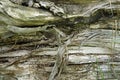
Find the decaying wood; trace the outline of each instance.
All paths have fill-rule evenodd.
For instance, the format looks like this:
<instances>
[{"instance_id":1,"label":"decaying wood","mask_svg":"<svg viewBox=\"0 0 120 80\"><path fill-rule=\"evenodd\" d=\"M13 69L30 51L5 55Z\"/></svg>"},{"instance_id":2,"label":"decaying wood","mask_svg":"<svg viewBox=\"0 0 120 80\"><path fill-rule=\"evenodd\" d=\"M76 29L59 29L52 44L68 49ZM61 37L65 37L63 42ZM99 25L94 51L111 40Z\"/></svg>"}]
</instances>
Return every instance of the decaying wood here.
<instances>
[{"instance_id":1,"label":"decaying wood","mask_svg":"<svg viewBox=\"0 0 120 80\"><path fill-rule=\"evenodd\" d=\"M119 57L119 47L120 49L119 43L115 43L117 44L115 48L115 52L114 54L113 52L114 50L109 49L111 48L104 47L110 44L112 43L110 42L106 42L106 40L107 39L111 39L112 31L113 30L100 30L101 36L100 34L93 38L85 41L87 42L83 44L82 43L82 47L78 47L80 46L80 39L84 38L85 35L87 35L86 37L93 33L98 32L99 34L98 30L95 30L91 31L85 31L84 34L78 34L76 38L74 39L72 43L76 43L76 45L71 45L67 46L68 50L68 59L66 55L67 61L67 66L65 72L63 71L59 78L61 78L61 80L66 77L71 74L77 74L75 75L79 74L79 77L74 78L77 79L79 79L82 74L84 75L88 75L85 73L89 73L87 72L92 71L92 69L84 66L97 66L95 71L95 73L93 69L93 72L91 72L96 74L97 77L96 71L97 72L99 73L98 78L101 79L104 72L105 73L104 76L105 79L110 78L115 78L111 76L111 74L106 73L112 70L109 68L109 64L112 65L110 64L116 65L116 67L114 66L116 71L118 71L117 74L119 73L119 64L115 61L116 57ZM24 69L22 66L26 67L25 70L27 67L28 64L29 66L34 64L34 66L36 66L38 65L42 67L38 69L40 70L38 71L49 73L52 71L52 68L55 62L55 58L57 54L57 49L59 48L55 47L57 48L41 48L35 49L32 53L32 55L28 54L32 51L28 50L21 50L13 51L8 53L0 54L1 62L4 61L5 61L5 65L6 64L10 66L7 69L8 71L10 67L12 67L13 67L19 71L20 69L24 70ZM18 76L23 75L20 73L26 73L24 72L18 73L13 70L14 76L18 77L19 78ZM108 44L104 46L100 44L101 41L106 43ZM7 48L0 48L3 49L8 49L9 47ZM11 66L9 65L10 64L8 63L13 63ZM100 39L102 36L104 38L102 39ZM44 73L39 73L39 75L42 74ZM86 45L90 47L83 46ZM4 66L4 64L0 64L3 66ZM43 69L43 65L44 67L46 69ZM32 69L32 66L29 68ZM46 71L41 71L41 70L45 70ZM28 76L28 80L30 79ZM93 42L94 40L94 43L90 43ZM71 77L76 76L74 75ZM97 41L98 39L100 40L98 41ZM116 52L117 49L118 52ZM18 61L17 64L16 61L17 61ZM101 65L102 63L103 65L103 66ZM28 75L26 74L25 74L26 76ZM47 78L49 76L48 74ZM99 48L98 46L99 43ZM12 62L14 62L15 60L15 63ZM83 67L85 68L80 68ZM75 69L77 70L72 70ZM28 73L31 74L33 73ZM92 79L95 80L97 79ZM22 61L21 59L22 57ZM77 67L78 65L78 69ZM111 73L113 73L112 71ZM63 76L64 74L64 78ZM82 79L84 80L84 78ZM89 32L89 35L88 34ZM76 46L77 45L79 46ZM114 56L111 56L112 55ZM112 63L109 63L110 62ZM79 70L80 69L82 70ZM66 73L66 76L65 75Z\"/></svg>"},{"instance_id":2,"label":"decaying wood","mask_svg":"<svg viewBox=\"0 0 120 80\"><path fill-rule=\"evenodd\" d=\"M48 9L40 8L40 4L38 7L30 6L32 7L24 6L21 4L17 4L13 3L8 0L0 0L0 57L0 79L5 80L3 79L20 80L58 80L97 80L106 79L104 80L111 79L115 79L119 80L120 70L119 71L120 65L120 54L119 56L120 50L120 37L119 32L120 34L119 16L120 10L119 12L120 1L118 0L103 1L93 4L93 2L89 3L90 5L85 6L85 5L80 3L76 4L66 1L63 3L58 1L58 3L54 4L57 8L62 7L65 12L65 14L61 16L56 15L51 12L49 6ZM74 36L71 37L71 34L74 34ZM93 29L91 30L87 28ZM50 0L53 1L55 0ZM86 29L88 30L83 30Z\"/></svg>"}]
</instances>

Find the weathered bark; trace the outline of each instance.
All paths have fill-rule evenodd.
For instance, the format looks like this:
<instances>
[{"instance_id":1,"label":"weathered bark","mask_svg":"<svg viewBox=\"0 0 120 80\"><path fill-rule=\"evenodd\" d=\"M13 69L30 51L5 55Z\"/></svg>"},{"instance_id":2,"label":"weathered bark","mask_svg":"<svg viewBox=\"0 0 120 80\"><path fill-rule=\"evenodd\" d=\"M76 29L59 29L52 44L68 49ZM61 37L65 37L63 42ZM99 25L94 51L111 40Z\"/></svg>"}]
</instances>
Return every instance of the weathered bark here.
<instances>
[{"instance_id":1,"label":"weathered bark","mask_svg":"<svg viewBox=\"0 0 120 80\"><path fill-rule=\"evenodd\" d=\"M119 55L119 50L120 46L119 43L115 43L116 45L113 49L110 47L112 39L111 40L112 31L110 30L103 30L97 31L99 30L94 30L92 31L85 31L82 35L80 34L77 35L72 41L69 46L67 46L68 51L67 52L69 53L63 53L66 55L64 57L67 61L67 65L64 72L64 70L63 70L60 77L58 77L62 80L64 79L71 80L69 79L73 77L73 80L76 79L80 79L80 76L81 77L86 75L86 77L88 73L92 71L93 76L97 76L98 73L98 79L102 79L103 76L105 80L106 79L111 78L116 78L112 76L114 74L111 69L109 65L115 65L113 68L118 75L119 73L119 63L118 61L120 60ZM49 76L48 72L49 73L52 72L52 68L55 62L57 53L57 47L53 47L55 48L40 48L33 50L35 51L25 50L19 50L5 53L0 55L1 61L1 62L4 62L4 64L2 63L1 66L5 66L5 63L7 67L6 74L8 73L10 67L14 67L17 71L13 70L12 70L14 74L19 80L21 78L26 79L23 77L19 77L20 75L23 76L22 74L24 73L26 76L27 78L27 73L23 70L27 69L27 70L32 69L33 73L37 75L35 76L36 78L38 74L42 76L40 78L47 80ZM89 36L90 35L96 34L97 33L99 34L95 36L97 37L91 38L93 39L88 38ZM9 47L3 47L1 51L1 52L5 50L9 50ZM31 68L36 67L38 73L34 70ZM95 78L95 79L92 80L96 80L96 78L97 77L89 77L91 78ZM71 77L67 79L67 76L70 76L71 74ZM28 73L32 75L30 76L33 77L32 73ZM29 65L29 69L26 68L28 68L27 66ZM37 68L38 64L39 66L39 68ZM95 70L95 71L92 69L93 67ZM21 72L19 70L21 70L24 72ZM119 40L119 34L117 37L118 37ZM84 41L81 43L80 42L80 41ZM111 71L111 74L108 73ZM82 79L84 80L84 76L83 78L81 78ZM105 44L107 45L103 45L103 43ZM5 72L3 69L3 73ZM46 76L44 75L42 74L46 74ZM30 79L28 76L28 80ZM80 48L80 43L81 45L81 47ZM18 73L18 70L20 72ZM79 76L77 75L78 73L79 75ZM102 36L102 40L101 38ZM109 38L109 42L108 40ZM87 44L87 48L86 46ZM63 49L65 49L64 47ZM62 51L64 52L64 50ZM117 61L116 59L117 57ZM24 65L24 69L23 67ZM96 65L96 69L95 67ZM33 80L35 80L34 78ZM89 32L89 35L88 34ZM85 36L87 37L84 37ZM75 77L76 76L78 77Z\"/></svg>"},{"instance_id":2,"label":"weathered bark","mask_svg":"<svg viewBox=\"0 0 120 80\"><path fill-rule=\"evenodd\" d=\"M0 79L4 80L4 79L8 80L9 79L14 80L18 79L19 80L52 80L56 79L65 80L85 80L87 75L88 80L105 79L105 80L110 79L119 79L120 71L119 69L120 65L119 63L120 59L120 43L119 38L120 40L119 32L120 34L119 28L120 30L119 19L119 6L120 1L111 0L110 2L106 1L101 1L101 2L94 0L89 1L89 0L83 2L80 0L71 0L70 2L65 0L65 2L59 1L55 1L57 8L62 7L66 13L62 16L58 16L49 11L50 9L37 8L24 6L20 4L15 4L7 0L0 0L0 38L1 36L0 43ZM90 31L88 28L94 29ZM89 30L83 30L87 28ZM113 29L115 30L108 30ZM55 0L50 0L53 1Z\"/></svg>"}]
</instances>

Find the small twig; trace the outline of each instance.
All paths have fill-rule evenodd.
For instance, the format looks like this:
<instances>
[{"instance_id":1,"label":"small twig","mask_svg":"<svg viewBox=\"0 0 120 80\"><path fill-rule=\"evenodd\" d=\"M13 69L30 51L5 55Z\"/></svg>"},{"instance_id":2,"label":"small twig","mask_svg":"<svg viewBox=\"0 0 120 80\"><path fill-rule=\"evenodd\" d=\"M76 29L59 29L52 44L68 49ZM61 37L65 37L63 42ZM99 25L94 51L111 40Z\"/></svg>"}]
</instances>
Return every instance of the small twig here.
<instances>
[{"instance_id":1,"label":"small twig","mask_svg":"<svg viewBox=\"0 0 120 80\"><path fill-rule=\"evenodd\" d=\"M69 37L71 38L67 40L64 44L60 44L58 50L57 54L57 58L54 66L48 80L54 80L58 79L61 73L65 68L66 64L66 60L65 53L67 53L67 47L71 42L73 38ZM60 41L59 43L61 43ZM72 37L73 37L73 36L72 35Z\"/></svg>"}]
</instances>

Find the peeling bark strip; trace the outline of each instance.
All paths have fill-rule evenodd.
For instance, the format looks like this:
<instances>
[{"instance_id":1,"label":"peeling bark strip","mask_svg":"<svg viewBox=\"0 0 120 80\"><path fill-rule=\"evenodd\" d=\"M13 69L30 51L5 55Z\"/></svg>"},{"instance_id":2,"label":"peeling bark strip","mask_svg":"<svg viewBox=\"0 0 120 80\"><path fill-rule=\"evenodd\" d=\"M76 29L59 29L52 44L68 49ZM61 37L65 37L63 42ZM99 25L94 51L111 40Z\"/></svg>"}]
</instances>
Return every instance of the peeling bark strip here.
<instances>
[{"instance_id":1,"label":"peeling bark strip","mask_svg":"<svg viewBox=\"0 0 120 80\"><path fill-rule=\"evenodd\" d=\"M10 23L10 25L23 26L28 26L43 25L50 22L55 23L53 22L61 21L70 22L66 24L69 24L74 23L72 24L83 23L88 24L96 21L102 17L102 14L100 13L106 13L110 15L113 13L114 14L119 13L119 4L118 4L120 1L112 1L111 4L111 6L109 2L103 4L99 4L99 5L94 7L87 11L81 14L82 13L78 14L70 15L67 14L67 16L63 16L64 18L65 19L55 16L54 16L48 12L46 11L44 11L40 9L39 10L37 9L30 8L18 5L16 5L12 3L7 0L1 0L0 2L2 3L0 7L1 8L0 10L1 14L0 17L3 18L1 21L9 25ZM66 6L68 5L66 4L65 4ZM53 9L56 10L58 9ZM24 7L24 11L23 9ZM72 18L72 22L71 20Z\"/></svg>"},{"instance_id":2,"label":"peeling bark strip","mask_svg":"<svg viewBox=\"0 0 120 80\"><path fill-rule=\"evenodd\" d=\"M14 33L22 35L23 34L27 34L40 31L47 31L45 30L49 27L53 27L55 25L46 25L41 27L31 28L22 28L14 26L12 26L8 25L6 28L6 30L10 31Z\"/></svg>"}]
</instances>

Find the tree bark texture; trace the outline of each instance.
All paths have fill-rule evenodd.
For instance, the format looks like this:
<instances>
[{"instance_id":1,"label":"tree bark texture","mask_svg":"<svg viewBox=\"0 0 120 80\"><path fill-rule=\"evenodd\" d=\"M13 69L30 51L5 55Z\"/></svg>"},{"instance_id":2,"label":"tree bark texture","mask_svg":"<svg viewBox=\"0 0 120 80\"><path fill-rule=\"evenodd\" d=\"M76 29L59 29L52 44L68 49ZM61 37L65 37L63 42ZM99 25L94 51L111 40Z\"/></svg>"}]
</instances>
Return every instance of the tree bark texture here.
<instances>
[{"instance_id":1,"label":"tree bark texture","mask_svg":"<svg viewBox=\"0 0 120 80\"><path fill-rule=\"evenodd\" d=\"M119 71L120 65L120 30L120 23L119 19L120 9L120 0L74 0L57 0L59 1L52 0L48 1L34 0L31 4L29 2L33 0L25 0L24 5L22 0L0 0L0 80L111 80L119 80L120 70Z\"/></svg>"}]
</instances>

